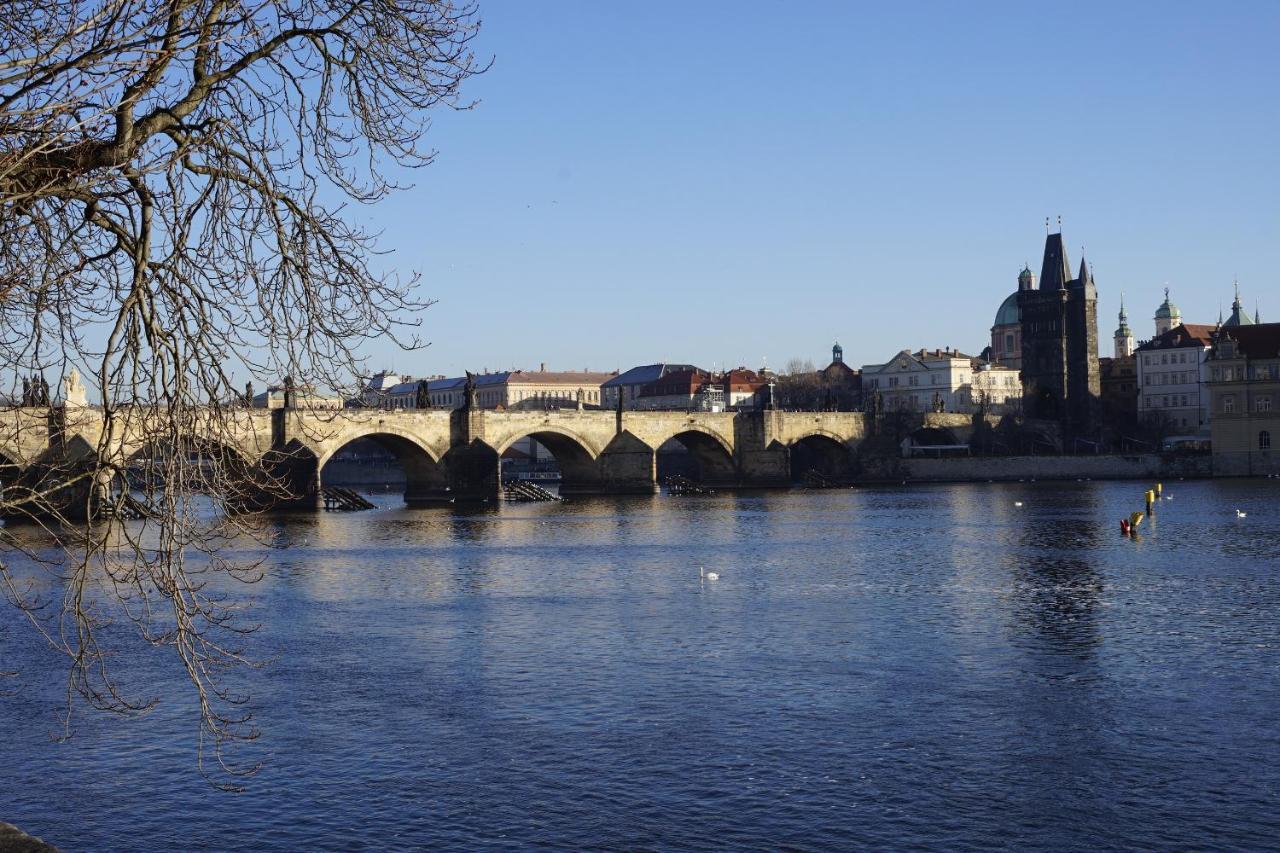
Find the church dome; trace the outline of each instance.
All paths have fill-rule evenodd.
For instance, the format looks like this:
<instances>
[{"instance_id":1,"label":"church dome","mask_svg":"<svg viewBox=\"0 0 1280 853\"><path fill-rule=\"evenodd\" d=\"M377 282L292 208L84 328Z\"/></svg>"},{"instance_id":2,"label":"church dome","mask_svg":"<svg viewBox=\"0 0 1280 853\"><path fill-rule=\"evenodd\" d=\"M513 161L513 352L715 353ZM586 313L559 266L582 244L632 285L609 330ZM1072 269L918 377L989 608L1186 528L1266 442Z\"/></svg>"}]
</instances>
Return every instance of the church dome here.
<instances>
[{"instance_id":1,"label":"church dome","mask_svg":"<svg viewBox=\"0 0 1280 853\"><path fill-rule=\"evenodd\" d=\"M1172 319L1181 317L1181 313L1177 306L1170 301L1168 289L1166 288L1164 302L1160 305L1155 314L1155 319Z\"/></svg>"},{"instance_id":2,"label":"church dome","mask_svg":"<svg viewBox=\"0 0 1280 853\"><path fill-rule=\"evenodd\" d=\"M1001 304L995 317L994 326L1016 325L1020 323L1020 315L1018 305L1018 293L1013 293L1006 298Z\"/></svg>"}]
</instances>

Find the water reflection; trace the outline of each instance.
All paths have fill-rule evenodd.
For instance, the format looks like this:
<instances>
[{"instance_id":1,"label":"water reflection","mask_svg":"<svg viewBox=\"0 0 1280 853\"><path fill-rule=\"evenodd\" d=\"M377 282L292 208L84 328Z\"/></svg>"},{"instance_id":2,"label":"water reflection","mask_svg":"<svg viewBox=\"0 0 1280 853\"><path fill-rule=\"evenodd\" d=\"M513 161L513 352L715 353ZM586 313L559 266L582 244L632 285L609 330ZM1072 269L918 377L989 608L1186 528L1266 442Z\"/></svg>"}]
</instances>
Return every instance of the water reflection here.
<instances>
[{"instance_id":1,"label":"water reflection","mask_svg":"<svg viewBox=\"0 0 1280 853\"><path fill-rule=\"evenodd\" d=\"M1115 523L1141 500L1137 483L990 484L597 499L476 509L405 508L396 495L377 497L375 511L294 516L270 521L270 549L237 542L243 554L266 559L267 577L250 591L250 617L263 621L262 648L281 653L261 677L250 677L268 766L245 798L213 798L191 769L190 705L168 654L138 659L133 668L166 699L161 712L140 724L86 722L83 737L62 748L42 737L61 688L54 665L7 620L0 627L3 653L32 673L21 698L0 697L10 748L0 755L0 777L10 782L6 816L69 849L111 849L124 837L139 848L306 850L347 841L381 847L468 849L483 844L570 847L819 847L988 848L1126 849L1210 836L1225 846L1251 847L1279 832L1280 747L1273 716L1280 694L1280 577L1278 483L1178 483L1138 541L1120 537ZM1248 526L1223 523L1233 505L1249 507ZM698 566L719 572L718 582L700 581Z\"/></svg>"}]
</instances>

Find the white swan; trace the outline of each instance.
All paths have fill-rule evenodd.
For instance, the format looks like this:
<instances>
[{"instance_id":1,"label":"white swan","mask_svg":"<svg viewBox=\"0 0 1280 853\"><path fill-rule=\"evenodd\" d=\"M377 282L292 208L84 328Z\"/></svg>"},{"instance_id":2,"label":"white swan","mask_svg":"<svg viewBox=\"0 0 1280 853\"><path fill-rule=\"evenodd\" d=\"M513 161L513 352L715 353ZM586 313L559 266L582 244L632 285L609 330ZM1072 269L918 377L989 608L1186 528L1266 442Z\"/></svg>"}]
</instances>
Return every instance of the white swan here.
<instances>
[{"instance_id":1,"label":"white swan","mask_svg":"<svg viewBox=\"0 0 1280 853\"><path fill-rule=\"evenodd\" d=\"M715 572L705 572L703 567L699 566L700 578L703 580L715 581L719 579L719 574Z\"/></svg>"},{"instance_id":2,"label":"white swan","mask_svg":"<svg viewBox=\"0 0 1280 853\"><path fill-rule=\"evenodd\" d=\"M1243 518L1247 517L1247 513L1236 508L1235 512L1237 518Z\"/></svg>"},{"instance_id":3,"label":"white swan","mask_svg":"<svg viewBox=\"0 0 1280 853\"><path fill-rule=\"evenodd\" d=\"M1023 506L1023 502L1021 501L1015 501L1014 504L1015 507L1021 507Z\"/></svg>"}]
</instances>

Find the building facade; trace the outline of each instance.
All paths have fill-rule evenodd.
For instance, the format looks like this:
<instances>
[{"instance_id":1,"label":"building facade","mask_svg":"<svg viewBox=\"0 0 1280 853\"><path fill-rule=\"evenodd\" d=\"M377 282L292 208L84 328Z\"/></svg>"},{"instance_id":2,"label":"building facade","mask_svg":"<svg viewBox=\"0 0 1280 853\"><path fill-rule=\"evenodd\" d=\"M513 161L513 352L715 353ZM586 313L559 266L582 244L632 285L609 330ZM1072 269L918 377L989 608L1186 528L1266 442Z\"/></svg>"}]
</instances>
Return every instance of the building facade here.
<instances>
[{"instance_id":1,"label":"building facade","mask_svg":"<svg viewBox=\"0 0 1280 853\"><path fill-rule=\"evenodd\" d=\"M1039 287L1020 291L1017 295L1021 332L1023 408L1028 417L1059 421L1074 435L1084 435L1093 432L1101 393L1096 310L1097 292L1092 274L1083 258L1077 276L1072 278L1062 233L1047 235Z\"/></svg>"},{"instance_id":2,"label":"building facade","mask_svg":"<svg viewBox=\"0 0 1280 853\"><path fill-rule=\"evenodd\" d=\"M1131 354L1124 357L1100 358L1101 418L1102 426L1119 432L1118 438L1122 439L1137 422L1137 406L1138 394L1136 357Z\"/></svg>"},{"instance_id":3,"label":"building facade","mask_svg":"<svg viewBox=\"0 0 1280 853\"><path fill-rule=\"evenodd\" d=\"M972 413L985 402L988 410L997 412L1008 409L1020 400L1022 393L1017 371L1005 366L984 362L955 350L938 350L902 351L885 363L864 365L862 371L864 401L874 398L875 402L869 404L881 411L903 411L920 412L939 411Z\"/></svg>"},{"instance_id":4,"label":"building facade","mask_svg":"<svg viewBox=\"0 0 1280 853\"><path fill-rule=\"evenodd\" d=\"M1202 324L1181 324L1138 346L1136 351L1138 395L1137 400L1138 419L1149 425L1164 426L1174 433L1182 435L1208 434L1210 417L1209 398L1205 384L1207 376L1206 361L1216 327Z\"/></svg>"},{"instance_id":5,"label":"building facade","mask_svg":"<svg viewBox=\"0 0 1280 853\"><path fill-rule=\"evenodd\" d=\"M601 407L607 409L616 409L621 396L623 408L628 410L636 407L635 402L640 393L641 388L671 373L682 371L697 370L696 366L689 364L656 363L634 367L614 376L601 385Z\"/></svg>"},{"instance_id":6,"label":"building facade","mask_svg":"<svg viewBox=\"0 0 1280 853\"><path fill-rule=\"evenodd\" d=\"M602 395L601 385L618 374L587 371L547 371L544 364L538 372L521 370L477 373L472 377L476 390L476 403L480 408L526 410L574 408L581 403L583 408L599 409ZM384 372L372 377L362 397L363 405L387 409L404 409L423 408L424 394L426 407L450 410L460 408L465 404L466 377L432 377L425 379L415 379Z\"/></svg>"},{"instance_id":7,"label":"building facade","mask_svg":"<svg viewBox=\"0 0 1280 853\"><path fill-rule=\"evenodd\" d=\"M1238 476L1280 474L1280 376L1280 323L1262 324L1253 323L1220 330L1208 357L1208 390L1212 415L1211 421L1212 449L1215 475Z\"/></svg>"}]
</instances>

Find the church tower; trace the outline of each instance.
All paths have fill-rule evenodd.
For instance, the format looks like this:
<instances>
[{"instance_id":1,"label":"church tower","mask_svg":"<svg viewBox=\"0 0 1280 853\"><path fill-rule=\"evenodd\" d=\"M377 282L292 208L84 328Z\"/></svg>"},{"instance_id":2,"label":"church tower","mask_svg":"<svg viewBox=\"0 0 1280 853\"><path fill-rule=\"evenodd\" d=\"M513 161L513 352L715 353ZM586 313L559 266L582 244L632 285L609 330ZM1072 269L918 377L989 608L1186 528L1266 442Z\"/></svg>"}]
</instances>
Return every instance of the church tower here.
<instances>
[{"instance_id":1,"label":"church tower","mask_svg":"<svg viewBox=\"0 0 1280 853\"><path fill-rule=\"evenodd\" d=\"M843 350L840 344L837 341L832 348L832 364L843 364Z\"/></svg>"},{"instance_id":2,"label":"church tower","mask_svg":"<svg viewBox=\"0 0 1280 853\"><path fill-rule=\"evenodd\" d=\"M1157 337L1182 324L1181 314L1179 308L1169 300L1169 288L1165 287L1165 299L1156 312L1154 318L1156 333Z\"/></svg>"},{"instance_id":3,"label":"church tower","mask_svg":"<svg viewBox=\"0 0 1280 853\"><path fill-rule=\"evenodd\" d=\"M1135 341L1128 323L1122 295L1119 316L1119 326L1114 335L1114 359L1128 358L1133 354Z\"/></svg>"},{"instance_id":4,"label":"church tower","mask_svg":"<svg viewBox=\"0 0 1280 853\"><path fill-rule=\"evenodd\" d=\"M1070 435L1084 435L1092 432L1100 391L1096 305L1096 286L1089 266L1082 260L1078 275L1072 276L1062 233L1047 235L1039 287L1017 292L1022 332L1022 375L1025 413L1028 417L1059 421Z\"/></svg>"}]
</instances>

